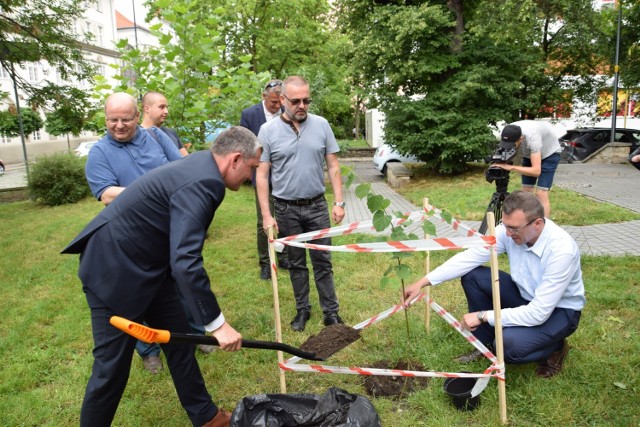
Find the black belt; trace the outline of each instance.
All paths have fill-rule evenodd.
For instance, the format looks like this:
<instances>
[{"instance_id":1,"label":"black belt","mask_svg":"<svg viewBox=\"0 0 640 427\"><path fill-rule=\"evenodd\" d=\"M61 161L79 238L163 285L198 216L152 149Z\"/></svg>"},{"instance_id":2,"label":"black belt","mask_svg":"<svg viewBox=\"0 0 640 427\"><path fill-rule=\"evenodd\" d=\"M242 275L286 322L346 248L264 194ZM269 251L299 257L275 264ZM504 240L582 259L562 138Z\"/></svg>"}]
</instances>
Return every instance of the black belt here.
<instances>
[{"instance_id":1,"label":"black belt","mask_svg":"<svg viewBox=\"0 0 640 427\"><path fill-rule=\"evenodd\" d=\"M300 206L301 205L307 205L312 204L323 199L324 199L324 193L309 199L286 200L274 196L273 199L278 202L280 203Z\"/></svg>"}]
</instances>

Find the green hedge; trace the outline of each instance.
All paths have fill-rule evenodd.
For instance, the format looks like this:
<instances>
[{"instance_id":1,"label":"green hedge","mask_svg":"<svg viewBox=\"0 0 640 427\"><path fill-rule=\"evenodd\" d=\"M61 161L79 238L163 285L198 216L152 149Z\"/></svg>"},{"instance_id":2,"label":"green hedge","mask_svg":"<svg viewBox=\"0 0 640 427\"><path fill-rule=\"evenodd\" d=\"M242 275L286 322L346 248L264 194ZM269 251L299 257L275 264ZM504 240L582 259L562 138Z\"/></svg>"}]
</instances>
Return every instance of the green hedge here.
<instances>
[{"instance_id":1,"label":"green hedge","mask_svg":"<svg viewBox=\"0 0 640 427\"><path fill-rule=\"evenodd\" d=\"M90 190L85 177L84 168L85 160L68 153L58 153L51 155L39 158L37 163L33 165L30 175L28 184L30 192L32 198L49 206L53 206L77 202L90 194Z\"/></svg>"}]
</instances>

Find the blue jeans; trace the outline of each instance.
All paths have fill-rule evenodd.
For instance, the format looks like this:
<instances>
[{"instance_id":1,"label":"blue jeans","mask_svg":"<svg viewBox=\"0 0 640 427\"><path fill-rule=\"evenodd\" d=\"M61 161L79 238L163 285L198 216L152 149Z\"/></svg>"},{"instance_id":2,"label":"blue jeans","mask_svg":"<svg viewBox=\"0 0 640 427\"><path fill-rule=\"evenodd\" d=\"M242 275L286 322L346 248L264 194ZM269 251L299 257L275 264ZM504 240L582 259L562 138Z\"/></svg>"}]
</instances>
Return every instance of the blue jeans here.
<instances>
[{"instance_id":1,"label":"blue jeans","mask_svg":"<svg viewBox=\"0 0 640 427\"><path fill-rule=\"evenodd\" d=\"M577 329L581 315L580 311L562 308L556 308L548 319L542 325L526 327L522 326L503 327L503 342L505 363L520 364L545 361L555 351L561 349L565 338L569 336ZM474 312L493 309L491 279L491 270L487 267L478 267L462 277L461 282L467 299L469 312ZM530 303L522 297L516 284L508 273L500 271L499 276L501 305L503 309L518 307ZM487 323L483 323L473 333L484 345L492 345L495 349L495 328Z\"/></svg>"},{"instance_id":2,"label":"blue jeans","mask_svg":"<svg viewBox=\"0 0 640 427\"><path fill-rule=\"evenodd\" d=\"M537 185L538 189L549 191L553 183L553 179L560 160L560 153L555 153L541 160L541 172L539 176L535 177L522 175L521 180L523 187L533 187ZM524 157L522 160L522 166L528 167L532 166L530 158Z\"/></svg>"},{"instance_id":3,"label":"blue jeans","mask_svg":"<svg viewBox=\"0 0 640 427\"><path fill-rule=\"evenodd\" d=\"M274 199L274 208L279 230L279 237L284 237L324 229L330 227L330 218L326 199L322 197L317 200L305 205L298 205L290 204ZM335 292L330 251L310 250L309 254L313 268L314 278L319 297L320 306L324 314L337 312L339 308L338 300ZM306 249L286 246L290 267L289 273L296 301L296 310L311 309L309 302L309 271L307 267ZM331 238L321 238L310 242L316 244L331 245Z\"/></svg>"},{"instance_id":4,"label":"blue jeans","mask_svg":"<svg viewBox=\"0 0 640 427\"><path fill-rule=\"evenodd\" d=\"M146 343L142 341L138 340L135 348L140 357L145 358L151 356L159 356L161 348L157 343ZM196 334L205 335L205 330L203 326L196 323L193 319L193 317L189 309L181 295L180 296L180 300L183 307L187 316L192 332Z\"/></svg>"}]
</instances>

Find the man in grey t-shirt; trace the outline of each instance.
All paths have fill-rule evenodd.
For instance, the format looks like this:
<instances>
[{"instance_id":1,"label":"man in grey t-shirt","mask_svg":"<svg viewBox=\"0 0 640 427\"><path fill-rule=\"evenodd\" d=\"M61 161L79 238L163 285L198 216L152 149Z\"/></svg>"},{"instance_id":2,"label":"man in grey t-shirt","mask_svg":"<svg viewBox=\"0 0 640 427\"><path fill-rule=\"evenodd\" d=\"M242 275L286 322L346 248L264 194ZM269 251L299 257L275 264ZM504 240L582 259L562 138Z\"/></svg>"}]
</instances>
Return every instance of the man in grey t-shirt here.
<instances>
[{"instance_id":1,"label":"man in grey t-shirt","mask_svg":"<svg viewBox=\"0 0 640 427\"><path fill-rule=\"evenodd\" d=\"M330 215L325 197L324 164L326 160L329 180L333 189L334 199L331 215L334 223L340 223L345 215L339 162L336 154L339 150L335 137L326 119L307 112L311 102L308 82L301 77L293 76L285 80L282 87L281 99L284 110L281 116L262 125L258 137L264 149L256 175L257 191L265 230L275 226L281 237L330 228ZM324 313L323 321L326 326L343 322L338 313L339 305L335 291L330 251L309 250L320 305ZM303 331L311 315L311 306L309 302L309 273L306 263L306 252L304 248L287 247L290 266L289 272L295 296L297 313L290 325L294 331ZM269 209L269 175L270 171L276 222ZM323 245L331 245L330 237L311 241Z\"/></svg>"},{"instance_id":2,"label":"man in grey t-shirt","mask_svg":"<svg viewBox=\"0 0 640 427\"><path fill-rule=\"evenodd\" d=\"M544 207L545 217L550 218L550 211L549 192L552 185L555 172L559 163L561 148L552 126L548 123L543 121L523 120L505 126L500 137L503 144L515 144L515 147L520 149L523 157L521 166L497 163L490 167L498 167L506 170L518 172L522 175L522 190L529 192L534 192Z\"/></svg>"}]
</instances>

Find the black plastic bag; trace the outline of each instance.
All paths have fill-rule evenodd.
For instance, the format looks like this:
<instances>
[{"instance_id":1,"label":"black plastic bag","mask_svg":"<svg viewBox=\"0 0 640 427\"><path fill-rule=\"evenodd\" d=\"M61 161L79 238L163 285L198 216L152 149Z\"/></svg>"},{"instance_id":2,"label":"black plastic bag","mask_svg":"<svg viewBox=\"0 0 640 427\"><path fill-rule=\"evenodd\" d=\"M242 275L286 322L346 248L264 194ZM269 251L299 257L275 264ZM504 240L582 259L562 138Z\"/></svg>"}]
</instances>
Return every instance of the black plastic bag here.
<instances>
[{"instance_id":1,"label":"black plastic bag","mask_svg":"<svg viewBox=\"0 0 640 427\"><path fill-rule=\"evenodd\" d=\"M231 427L279 427L310 426L325 427L380 427L381 425L379 417L372 403L365 397L347 392L341 389L333 387L322 395L310 394L263 394L245 397L238 404L232 414Z\"/></svg>"}]
</instances>

